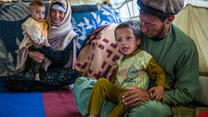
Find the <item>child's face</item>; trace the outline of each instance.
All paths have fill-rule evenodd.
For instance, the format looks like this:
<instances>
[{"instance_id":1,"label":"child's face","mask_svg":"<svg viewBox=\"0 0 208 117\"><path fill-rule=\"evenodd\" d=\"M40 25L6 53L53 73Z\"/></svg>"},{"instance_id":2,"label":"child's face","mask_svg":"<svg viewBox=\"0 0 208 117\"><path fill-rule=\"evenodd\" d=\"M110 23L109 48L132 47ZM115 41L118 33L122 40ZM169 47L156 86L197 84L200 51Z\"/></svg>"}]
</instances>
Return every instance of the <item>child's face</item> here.
<instances>
[{"instance_id":1,"label":"child's face","mask_svg":"<svg viewBox=\"0 0 208 117\"><path fill-rule=\"evenodd\" d=\"M116 35L116 39L120 52L124 55L129 55L134 52L137 48L138 44L139 45L141 41L141 39L136 39L136 38L132 29L128 27L124 28L121 28L116 30L115 35Z\"/></svg>"},{"instance_id":2,"label":"child's face","mask_svg":"<svg viewBox=\"0 0 208 117\"><path fill-rule=\"evenodd\" d=\"M45 7L44 6L40 6L35 5L31 6L31 8L30 12L33 18L38 21L42 21L44 19L45 15Z\"/></svg>"}]
</instances>

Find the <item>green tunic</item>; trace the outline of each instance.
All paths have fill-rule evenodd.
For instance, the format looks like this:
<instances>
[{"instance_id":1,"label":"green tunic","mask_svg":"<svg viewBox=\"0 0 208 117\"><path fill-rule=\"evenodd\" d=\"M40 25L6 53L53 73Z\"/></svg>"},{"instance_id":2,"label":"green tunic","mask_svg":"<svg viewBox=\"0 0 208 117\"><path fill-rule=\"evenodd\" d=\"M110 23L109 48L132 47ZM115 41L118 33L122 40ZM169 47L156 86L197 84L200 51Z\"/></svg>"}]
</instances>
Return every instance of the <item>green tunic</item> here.
<instances>
[{"instance_id":1,"label":"green tunic","mask_svg":"<svg viewBox=\"0 0 208 117\"><path fill-rule=\"evenodd\" d=\"M162 67L166 74L166 81L169 85L171 89L171 90L165 92L165 103L169 104L170 105L177 105L186 104L190 102L195 98L196 92L197 89L199 85L198 82L198 55L196 46L193 40L173 24L171 24L170 27L168 35L163 39L158 41L156 41L149 39L144 34L142 37L141 49L145 50L151 54L159 65Z\"/></svg>"}]
</instances>

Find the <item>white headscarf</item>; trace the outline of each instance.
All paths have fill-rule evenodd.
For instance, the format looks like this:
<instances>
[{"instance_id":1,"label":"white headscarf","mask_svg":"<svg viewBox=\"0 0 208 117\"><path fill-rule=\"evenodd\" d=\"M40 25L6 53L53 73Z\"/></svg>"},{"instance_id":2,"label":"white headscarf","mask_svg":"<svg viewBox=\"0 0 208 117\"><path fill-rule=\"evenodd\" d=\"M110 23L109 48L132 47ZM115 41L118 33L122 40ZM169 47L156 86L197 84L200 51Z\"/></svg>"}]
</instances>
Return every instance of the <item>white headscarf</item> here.
<instances>
[{"instance_id":1,"label":"white headscarf","mask_svg":"<svg viewBox=\"0 0 208 117\"><path fill-rule=\"evenodd\" d=\"M50 39L57 39L58 45L56 44L56 40L55 42L53 41L54 44L51 44L53 49L58 50L64 50L75 36L77 36L77 35L73 30L73 28L71 22L71 12L72 14L70 4L65 0L52 0L49 6L48 11L48 18L47 18L49 26L48 37L49 43L50 41ZM56 24L53 24L50 14L52 5L57 2L58 2L62 4L65 9L66 10L65 15L63 19L60 23ZM59 39L62 40L61 45ZM56 47L53 47L53 45L56 45Z\"/></svg>"}]
</instances>

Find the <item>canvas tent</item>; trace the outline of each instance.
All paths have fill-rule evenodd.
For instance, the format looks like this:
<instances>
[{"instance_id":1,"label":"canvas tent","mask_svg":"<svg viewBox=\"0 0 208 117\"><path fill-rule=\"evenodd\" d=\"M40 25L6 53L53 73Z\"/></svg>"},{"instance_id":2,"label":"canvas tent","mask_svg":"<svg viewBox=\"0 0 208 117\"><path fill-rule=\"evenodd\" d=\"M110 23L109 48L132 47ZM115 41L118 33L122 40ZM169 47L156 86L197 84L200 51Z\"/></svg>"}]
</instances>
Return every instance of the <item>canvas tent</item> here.
<instances>
[{"instance_id":1,"label":"canvas tent","mask_svg":"<svg viewBox=\"0 0 208 117\"><path fill-rule=\"evenodd\" d=\"M208 92L207 94L208 86L208 0L187 0L189 1L185 1L185 6L182 11L181 11L177 14L173 23L174 23L180 28L194 40L197 46L198 51L199 55L199 75L200 73L199 82L200 86L196 100L204 104L208 105Z\"/></svg>"}]
</instances>

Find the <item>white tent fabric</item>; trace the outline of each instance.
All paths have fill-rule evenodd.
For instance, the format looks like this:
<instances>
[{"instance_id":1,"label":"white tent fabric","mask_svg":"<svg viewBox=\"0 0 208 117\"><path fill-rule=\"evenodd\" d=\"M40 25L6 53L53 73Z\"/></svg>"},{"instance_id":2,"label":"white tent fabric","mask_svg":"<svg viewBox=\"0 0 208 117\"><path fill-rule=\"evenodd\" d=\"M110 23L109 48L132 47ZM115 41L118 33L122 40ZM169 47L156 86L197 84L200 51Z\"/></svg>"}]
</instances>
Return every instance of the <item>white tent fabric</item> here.
<instances>
[{"instance_id":1,"label":"white tent fabric","mask_svg":"<svg viewBox=\"0 0 208 117\"><path fill-rule=\"evenodd\" d=\"M105 3L110 4L109 1L110 0L68 0L70 4L71 5L75 6L82 5L92 5Z\"/></svg>"},{"instance_id":2,"label":"white tent fabric","mask_svg":"<svg viewBox=\"0 0 208 117\"><path fill-rule=\"evenodd\" d=\"M189 3L189 4L186 5L183 10L178 13L175 18L174 23L179 27L194 40L197 46L198 51L199 55L199 69L200 75L203 75L208 76L208 4L206 7L204 3L202 6L200 6L195 4L195 5Z\"/></svg>"}]
</instances>

